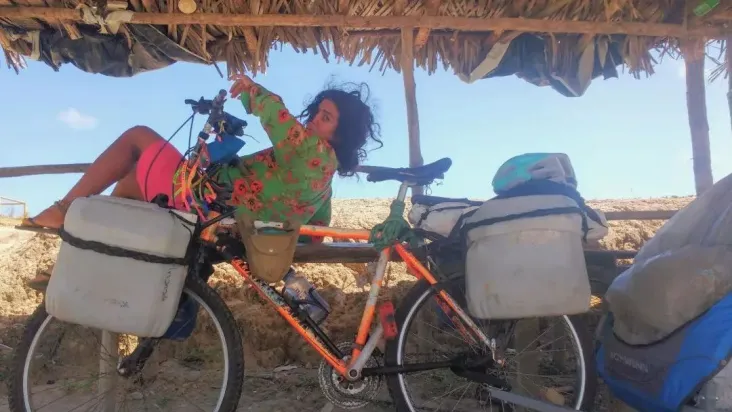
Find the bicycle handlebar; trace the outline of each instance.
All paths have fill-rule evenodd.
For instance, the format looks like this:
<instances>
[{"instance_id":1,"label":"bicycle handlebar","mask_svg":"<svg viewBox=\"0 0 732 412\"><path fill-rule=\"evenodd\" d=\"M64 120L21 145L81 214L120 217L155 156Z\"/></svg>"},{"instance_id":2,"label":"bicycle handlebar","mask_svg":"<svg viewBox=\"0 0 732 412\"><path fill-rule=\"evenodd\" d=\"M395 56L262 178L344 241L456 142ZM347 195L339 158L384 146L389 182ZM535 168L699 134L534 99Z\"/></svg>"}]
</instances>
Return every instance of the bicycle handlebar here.
<instances>
[{"instance_id":1,"label":"bicycle handlebar","mask_svg":"<svg viewBox=\"0 0 732 412\"><path fill-rule=\"evenodd\" d=\"M198 134L199 139L195 145L191 156L188 161L192 165L199 156L202 146L206 146L208 152L209 162L205 167L207 173L211 172L215 173L215 169L235 159L236 153L244 145L244 141L238 138L244 135L244 128L248 125L246 121L238 118L224 111L224 106L226 101L227 91L222 88L213 99L206 99L202 97L197 100L191 99L185 99L184 103L190 106L194 114L209 115L203 128ZM211 186L216 194L215 199L211 202L206 202L206 207L222 214L229 214L235 209L226 204L232 194L230 188ZM215 134L218 138L213 142L207 143L211 134Z\"/></svg>"},{"instance_id":2,"label":"bicycle handlebar","mask_svg":"<svg viewBox=\"0 0 732 412\"><path fill-rule=\"evenodd\" d=\"M184 103L191 106L194 113L208 115L206 123L203 130L198 135L204 140L208 140L208 135L212 132L221 135L244 136L244 128L248 126L247 122L228 113L223 110L227 94L226 90L221 89L215 97L211 100L205 99L202 96L198 101L191 99L185 99Z\"/></svg>"}]
</instances>

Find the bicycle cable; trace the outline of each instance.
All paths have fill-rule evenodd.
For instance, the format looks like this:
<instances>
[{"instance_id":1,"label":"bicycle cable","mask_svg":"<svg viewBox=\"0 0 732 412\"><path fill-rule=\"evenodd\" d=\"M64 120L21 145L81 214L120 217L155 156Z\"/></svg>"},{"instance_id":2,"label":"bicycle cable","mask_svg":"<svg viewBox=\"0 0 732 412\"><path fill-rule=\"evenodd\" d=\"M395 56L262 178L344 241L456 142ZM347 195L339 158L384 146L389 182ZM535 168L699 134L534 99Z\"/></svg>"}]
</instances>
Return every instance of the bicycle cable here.
<instances>
[{"instance_id":1,"label":"bicycle cable","mask_svg":"<svg viewBox=\"0 0 732 412\"><path fill-rule=\"evenodd\" d=\"M152 168L159 156L167 144L170 144L170 142L185 125L190 122L191 124L191 133L192 135L193 120L196 114L195 112L187 118L178 128L165 142L159 149L151 161L145 176L142 192L144 200L147 200L147 194L148 182ZM185 155L183 155L181 159L185 159ZM190 136L189 138L189 147L190 145Z\"/></svg>"}]
</instances>

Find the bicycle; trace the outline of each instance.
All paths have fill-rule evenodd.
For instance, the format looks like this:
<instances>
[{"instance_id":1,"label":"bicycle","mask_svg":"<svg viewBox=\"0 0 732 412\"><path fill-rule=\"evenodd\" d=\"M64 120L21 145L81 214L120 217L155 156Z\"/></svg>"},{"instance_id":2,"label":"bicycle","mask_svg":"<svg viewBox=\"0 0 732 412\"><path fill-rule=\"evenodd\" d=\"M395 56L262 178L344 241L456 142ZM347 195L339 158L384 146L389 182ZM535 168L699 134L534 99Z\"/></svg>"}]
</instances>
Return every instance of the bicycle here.
<instances>
[{"instance_id":1,"label":"bicycle","mask_svg":"<svg viewBox=\"0 0 732 412\"><path fill-rule=\"evenodd\" d=\"M545 411L586 410L594 400L596 385L591 335L578 316L561 316L560 321L570 334L579 377L568 390L574 397L569 408L555 405L557 396L547 402L512 393L513 386L522 382L509 377L505 370L511 362L520 363L521 352L515 349L518 320L499 321L497 325L485 325L485 321L472 319L463 308L465 304L458 289L463 283L459 246L453 241L442 239L419 245L414 251L399 237L380 251L369 294L354 341L337 344L297 305L285 300L280 292L250 273L240 240L219 229L232 225L235 210L226 204L227 191L200 179L199 186L214 192L217 198L209 196L202 206L193 208L206 220L199 221L193 233L196 253L192 254L184 294L212 315L214 329L222 342L224 357L223 375L213 411L227 412L236 410L242 389L244 361L240 332L230 310L220 296L207 285L210 264L225 261L323 358L318 373L320 387L330 402L340 407L351 409L362 407L374 400L384 378L397 411L414 411L441 405L434 400L421 407L414 406L418 399L434 391L432 380L412 392L407 388L406 378L417 373L432 371L446 371L477 385L472 397L482 408L499 406L511 410L509 403ZM411 363L406 353L413 345L406 344L409 333L414 327L420 335L417 314L431 300L438 311L439 331L449 331L447 338L462 338L469 349L439 361ZM51 320L42 304L28 321L23 339L14 354L9 389L9 403L13 412L32 411L29 391L31 376L29 364L40 336ZM449 158L415 168L373 168L366 179L371 182L397 181L401 184L392 208L403 208L408 189L413 186L426 186L443 177L452 164ZM184 185L202 177L195 172L205 173L207 146L205 136L212 127L219 133L226 129L226 121L241 126L247 124L223 112L221 99L217 110L211 110L217 101L190 101L195 113L212 113L184 169L192 174L179 177ZM384 305L377 316L377 300L392 253L398 255L417 280L394 313ZM118 362L115 373L127 379L141 374L160 339L140 339L136 348ZM374 240L371 231L304 225L299 228L299 235L366 241ZM286 229L284 223L256 221L256 228ZM540 335L525 346L541 344ZM380 353L379 342L385 339L385 353ZM537 329L546 328L546 321L535 323ZM467 387L460 395L458 405L467 393ZM223 233L215 237L214 228Z\"/></svg>"}]
</instances>

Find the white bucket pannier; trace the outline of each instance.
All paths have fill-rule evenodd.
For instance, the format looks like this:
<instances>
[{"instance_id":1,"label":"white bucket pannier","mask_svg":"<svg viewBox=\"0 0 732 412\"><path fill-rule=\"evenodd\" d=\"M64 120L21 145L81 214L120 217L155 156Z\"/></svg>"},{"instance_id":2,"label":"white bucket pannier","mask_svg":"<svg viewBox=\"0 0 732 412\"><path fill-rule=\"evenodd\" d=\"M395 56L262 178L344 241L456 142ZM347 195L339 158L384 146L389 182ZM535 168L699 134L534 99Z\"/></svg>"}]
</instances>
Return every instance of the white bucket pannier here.
<instances>
[{"instance_id":1,"label":"white bucket pannier","mask_svg":"<svg viewBox=\"0 0 732 412\"><path fill-rule=\"evenodd\" d=\"M443 202L430 206L417 203L413 205L408 214L408 221L416 228L445 237L448 237L460 218L465 214L479 208L468 203L455 201L456 202Z\"/></svg>"},{"instance_id":2,"label":"white bucket pannier","mask_svg":"<svg viewBox=\"0 0 732 412\"><path fill-rule=\"evenodd\" d=\"M61 248L46 293L46 309L49 314L63 321L118 333L130 334L142 337L160 337L166 332L176 314L187 274L187 267L184 260L197 216L163 208L151 203L105 196L92 196L77 199L71 204L65 217Z\"/></svg>"},{"instance_id":3,"label":"white bucket pannier","mask_svg":"<svg viewBox=\"0 0 732 412\"><path fill-rule=\"evenodd\" d=\"M573 199L561 195L537 195L488 200L464 221L463 232L466 239L466 295L470 315L483 319L512 319L582 313L589 309L591 294L583 248L583 211Z\"/></svg>"}]
</instances>

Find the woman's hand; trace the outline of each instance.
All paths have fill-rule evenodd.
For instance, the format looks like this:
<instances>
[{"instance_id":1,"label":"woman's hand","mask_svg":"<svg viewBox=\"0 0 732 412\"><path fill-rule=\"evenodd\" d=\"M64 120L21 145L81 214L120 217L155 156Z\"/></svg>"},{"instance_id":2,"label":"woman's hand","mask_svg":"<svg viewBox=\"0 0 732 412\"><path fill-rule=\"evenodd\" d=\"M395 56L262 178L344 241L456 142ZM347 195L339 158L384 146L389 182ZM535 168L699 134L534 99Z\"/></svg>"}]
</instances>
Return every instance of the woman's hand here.
<instances>
[{"instance_id":1,"label":"woman's hand","mask_svg":"<svg viewBox=\"0 0 732 412\"><path fill-rule=\"evenodd\" d=\"M230 94L231 98L236 98L243 92L250 89L254 83L252 79L246 75L240 74L236 74L229 79L234 81L230 89Z\"/></svg>"}]
</instances>

